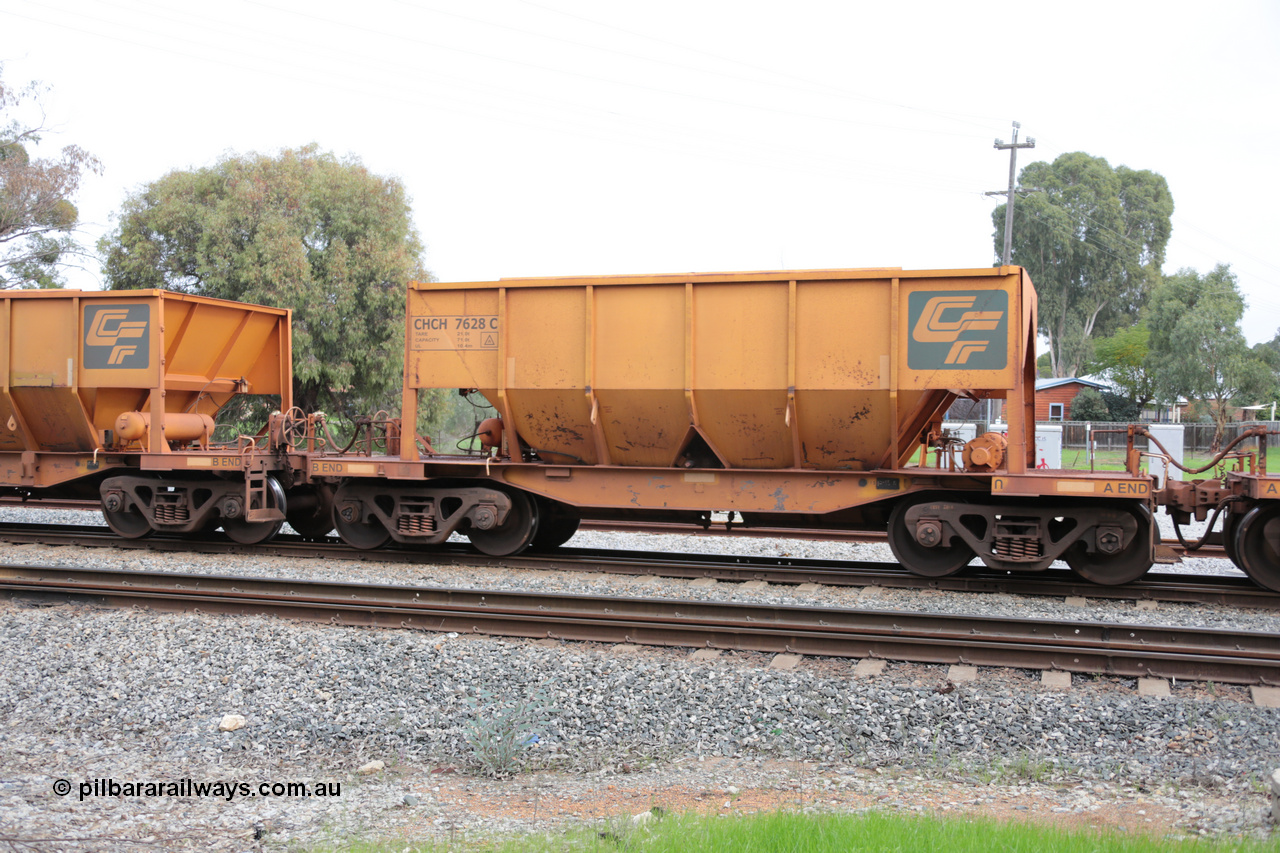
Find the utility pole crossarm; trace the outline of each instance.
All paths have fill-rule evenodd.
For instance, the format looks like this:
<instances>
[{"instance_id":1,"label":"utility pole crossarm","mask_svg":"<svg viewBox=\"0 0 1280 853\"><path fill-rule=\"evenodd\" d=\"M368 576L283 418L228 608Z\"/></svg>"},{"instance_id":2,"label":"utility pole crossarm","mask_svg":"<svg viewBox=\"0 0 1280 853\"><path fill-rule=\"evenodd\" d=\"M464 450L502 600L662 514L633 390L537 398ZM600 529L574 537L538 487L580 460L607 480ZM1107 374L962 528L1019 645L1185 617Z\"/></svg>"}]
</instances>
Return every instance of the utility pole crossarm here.
<instances>
[{"instance_id":1,"label":"utility pole crossarm","mask_svg":"<svg viewBox=\"0 0 1280 853\"><path fill-rule=\"evenodd\" d=\"M1012 142L1007 144L1002 139L996 139L994 145L997 150L1010 150L1009 181L1007 191L986 192L986 195L1006 195L1006 216L1002 264L1006 266L1010 265L1014 201L1018 191L1015 187L1016 177L1016 153L1018 148L1035 148L1035 139L1030 137L1024 142L1018 143L1019 122L1014 120Z\"/></svg>"}]
</instances>

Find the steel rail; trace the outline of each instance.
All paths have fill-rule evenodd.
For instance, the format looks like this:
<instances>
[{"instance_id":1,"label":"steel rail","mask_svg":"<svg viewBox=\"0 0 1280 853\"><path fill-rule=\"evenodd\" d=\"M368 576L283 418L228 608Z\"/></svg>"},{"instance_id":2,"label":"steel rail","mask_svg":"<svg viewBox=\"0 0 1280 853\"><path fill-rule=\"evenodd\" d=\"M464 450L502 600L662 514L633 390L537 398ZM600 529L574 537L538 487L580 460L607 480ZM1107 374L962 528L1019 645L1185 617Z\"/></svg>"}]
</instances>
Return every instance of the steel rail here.
<instances>
[{"instance_id":1,"label":"steel rail","mask_svg":"<svg viewBox=\"0 0 1280 853\"><path fill-rule=\"evenodd\" d=\"M617 532L722 537L775 538L874 544L887 544L887 533L882 531L852 531L817 529L796 529L769 527L749 527L718 522L706 527L697 524L668 522L612 521L596 521L584 520L578 529L596 532ZM1171 561L1187 556L1229 559L1222 545L1205 545L1189 553L1176 538L1162 539L1158 547L1157 556Z\"/></svg>"},{"instance_id":2,"label":"steel rail","mask_svg":"<svg viewBox=\"0 0 1280 853\"><path fill-rule=\"evenodd\" d=\"M309 558L562 571L599 572L687 579L708 578L733 582L760 580L780 585L810 583L838 587L877 587L979 593L1002 593L1035 596L1066 596L1113 600L1147 600L1280 610L1280 594L1260 587L1244 577L1151 573L1135 583L1111 587L1092 584L1065 570L1053 569L1034 574L1002 573L975 567L945 579L914 576L893 563L874 561L838 561L798 558L696 554L664 555L608 549L561 549L548 553L525 553L517 556L491 557L478 553L465 544L451 543L431 549L384 548L371 551L354 550L335 539L311 543L298 537L282 536L262 545L246 546L218 536L195 538L159 535L139 540L122 539L104 526L0 524L0 541L142 549L175 552L234 553Z\"/></svg>"},{"instance_id":3,"label":"steel rail","mask_svg":"<svg viewBox=\"0 0 1280 853\"><path fill-rule=\"evenodd\" d=\"M695 536L765 538L876 544L887 544L887 534L882 531L851 531L805 528L750 527L719 522L706 526L689 523L634 521L605 521L583 520L578 529L595 532L619 532ZM51 500L29 501L11 496L0 496L0 507L101 511L101 502L89 500ZM1175 560L1189 554L1176 538L1160 540L1157 559ZM1199 557L1228 559L1223 546L1205 544L1190 554Z\"/></svg>"},{"instance_id":4,"label":"steel rail","mask_svg":"<svg viewBox=\"0 0 1280 853\"><path fill-rule=\"evenodd\" d=\"M491 635L739 650L857 658L870 657L917 662L1066 670L1072 672L1252 684L1280 684L1280 634L1206 629L840 609L715 602L436 588L38 566L1 566L0 593L19 600L30 597L162 610L276 615L347 626L368 626Z\"/></svg>"}]
</instances>

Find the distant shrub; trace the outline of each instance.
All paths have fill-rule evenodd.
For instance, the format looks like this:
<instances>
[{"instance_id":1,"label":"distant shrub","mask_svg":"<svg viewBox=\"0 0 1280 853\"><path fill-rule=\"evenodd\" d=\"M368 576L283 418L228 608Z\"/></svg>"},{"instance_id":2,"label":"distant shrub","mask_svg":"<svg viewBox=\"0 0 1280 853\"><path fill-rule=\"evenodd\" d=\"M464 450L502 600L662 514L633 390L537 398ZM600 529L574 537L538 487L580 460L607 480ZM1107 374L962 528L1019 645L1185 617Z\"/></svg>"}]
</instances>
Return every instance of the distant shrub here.
<instances>
[{"instance_id":1,"label":"distant shrub","mask_svg":"<svg viewBox=\"0 0 1280 853\"><path fill-rule=\"evenodd\" d=\"M1142 409L1140 405L1121 394L1104 391L1101 396L1108 410L1112 421L1123 422L1135 422L1141 419Z\"/></svg>"},{"instance_id":2,"label":"distant shrub","mask_svg":"<svg viewBox=\"0 0 1280 853\"><path fill-rule=\"evenodd\" d=\"M1102 395L1098 390L1091 388L1084 388L1075 396L1070 405L1070 420L1075 421L1107 421L1111 419L1111 414Z\"/></svg>"}]
</instances>

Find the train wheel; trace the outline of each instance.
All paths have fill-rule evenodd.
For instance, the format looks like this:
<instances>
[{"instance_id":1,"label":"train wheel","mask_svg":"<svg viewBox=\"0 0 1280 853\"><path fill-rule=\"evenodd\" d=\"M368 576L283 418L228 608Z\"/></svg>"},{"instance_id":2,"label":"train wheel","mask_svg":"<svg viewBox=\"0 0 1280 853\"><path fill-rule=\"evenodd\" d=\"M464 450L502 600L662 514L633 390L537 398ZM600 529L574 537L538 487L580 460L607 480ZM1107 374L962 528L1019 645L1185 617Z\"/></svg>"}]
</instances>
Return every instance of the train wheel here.
<instances>
[{"instance_id":1,"label":"train wheel","mask_svg":"<svg viewBox=\"0 0 1280 853\"><path fill-rule=\"evenodd\" d=\"M102 513L106 522L112 531L123 538L138 539L148 537L156 531L149 523L144 515L135 509L131 509L119 511L110 511L104 508Z\"/></svg>"},{"instance_id":2,"label":"train wheel","mask_svg":"<svg viewBox=\"0 0 1280 853\"><path fill-rule=\"evenodd\" d=\"M1221 536L1224 551L1233 564L1239 567L1240 561L1236 551L1236 533L1242 516L1234 512L1228 512L1223 515L1223 520Z\"/></svg>"},{"instance_id":3,"label":"train wheel","mask_svg":"<svg viewBox=\"0 0 1280 853\"><path fill-rule=\"evenodd\" d=\"M307 539L322 539L334 530L333 509L333 491L327 488L318 488L313 495L305 494L302 501L295 501L291 499L286 519L289 525L301 536Z\"/></svg>"},{"instance_id":4,"label":"train wheel","mask_svg":"<svg viewBox=\"0 0 1280 853\"><path fill-rule=\"evenodd\" d=\"M548 550L560 547L575 535L580 525L580 518L559 504L548 501L538 500L539 519L537 531L532 542L532 548L539 550Z\"/></svg>"},{"instance_id":5,"label":"train wheel","mask_svg":"<svg viewBox=\"0 0 1280 853\"><path fill-rule=\"evenodd\" d=\"M1254 582L1268 589L1280 592L1280 505L1269 502L1257 505L1243 516L1235 527L1234 537L1235 562Z\"/></svg>"},{"instance_id":6,"label":"train wheel","mask_svg":"<svg viewBox=\"0 0 1280 853\"><path fill-rule=\"evenodd\" d=\"M365 516L370 514L365 505L366 500L372 504L375 500L375 492L347 483L339 487L333 497L333 509L331 517L339 536L347 545L360 550L372 550L384 546L391 538L391 534L384 524L375 516L366 521Z\"/></svg>"},{"instance_id":7,"label":"train wheel","mask_svg":"<svg viewBox=\"0 0 1280 853\"><path fill-rule=\"evenodd\" d=\"M1150 543L1152 524L1150 512L1143 508L1138 511L1127 509L1137 522L1138 530L1130 544L1117 553L1108 555L1087 553L1082 543L1068 549L1062 558L1075 573L1088 581L1101 585L1120 585L1136 581L1147 573L1153 564Z\"/></svg>"},{"instance_id":8,"label":"train wheel","mask_svg":"<svg viewBox=\"0 0 1280 853\"><path fill-rule=\"evenodd\" d=\"M895 558L911 573L926 577L944 577L958 573L970 563L975 556L973 551L963 540L955 539L948 546L930 547L919 544L905 522L906 512L920 502L904 501L895 508L889 519L888 541Z\"/></svg>"},{"instance_id":9,"label":"train wheel","mask_svg":"<svg viewBox=\"0 0 1280 853\"><path fill-rule=\"evenodd\" d=\"M268 541L276 535L283 525L284 519L273 521L251 522L240 519L223 518L221 526L229 538L238 543L246 545L260 544ZM285 495L278 481L273 477L267 477L267 486L269 497L269 503L282 511L286 511Z\"/></svg>"},{"instance_id":10,"label":"train wheel","mask_svg":"<svg viewBox=\"0 0 1280 853\"><path fill-rule=\"evenodd\" d=\"M383 524L376 519L367 522L359 519L352 521L345 520L339 512L334 512L333 517L333 522L339 536L343 542L352 547L361 550L373 550L383 546L391 539L391 534Z\"/></svg>"},{"instance_id":11,"label":"train wheel","mask_svg":"<svg viewBox=\"0 0 1280 853\"><path fill-rule=\"evenodd\" d=\"M509 492L512 505L503 524L490 530L470 529L467 534L472 544L481 552L493 556L508 556L520 553L531 545L538 533L539 515L537 504L524 492Z\"/></svg>"}]
</instances>

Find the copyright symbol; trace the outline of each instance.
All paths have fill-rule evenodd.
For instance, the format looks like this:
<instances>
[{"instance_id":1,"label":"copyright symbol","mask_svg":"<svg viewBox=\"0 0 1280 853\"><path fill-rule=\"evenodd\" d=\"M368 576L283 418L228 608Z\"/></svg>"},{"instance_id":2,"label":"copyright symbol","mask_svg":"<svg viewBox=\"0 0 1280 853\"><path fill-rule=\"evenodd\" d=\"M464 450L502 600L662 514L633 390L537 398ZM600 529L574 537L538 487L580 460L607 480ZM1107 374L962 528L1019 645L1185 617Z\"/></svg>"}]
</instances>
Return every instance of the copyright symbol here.
<instances>
[{"instance_id":1,"label":"copyright symbol","mask_svg":"<svg viewBox=\"0 0 1280 853\"><path fill-rule=\"evenodd\" d=\"M59 779L54 782L52 787L55 794L59 796L65 796L71 792L71 783L67 780L63 779Z\"/></svg>"}]
</instances>

